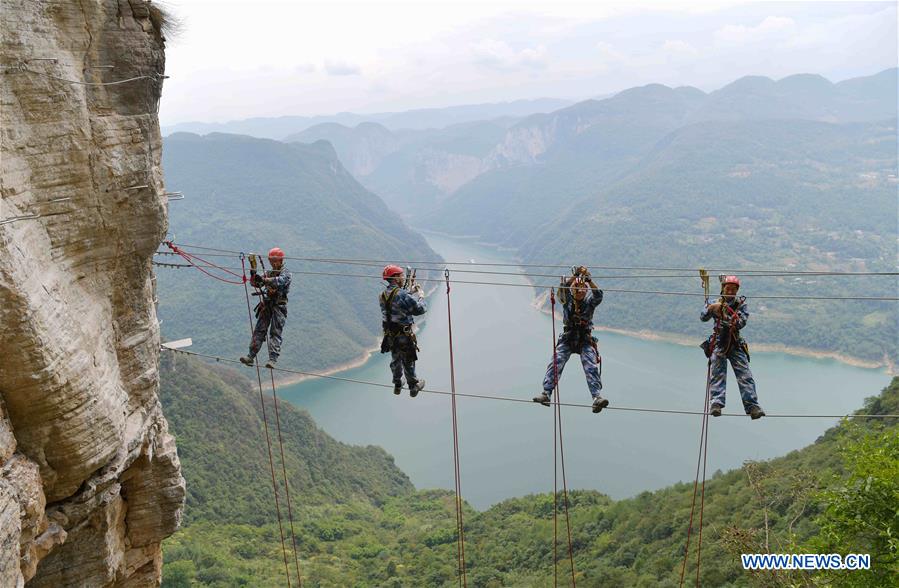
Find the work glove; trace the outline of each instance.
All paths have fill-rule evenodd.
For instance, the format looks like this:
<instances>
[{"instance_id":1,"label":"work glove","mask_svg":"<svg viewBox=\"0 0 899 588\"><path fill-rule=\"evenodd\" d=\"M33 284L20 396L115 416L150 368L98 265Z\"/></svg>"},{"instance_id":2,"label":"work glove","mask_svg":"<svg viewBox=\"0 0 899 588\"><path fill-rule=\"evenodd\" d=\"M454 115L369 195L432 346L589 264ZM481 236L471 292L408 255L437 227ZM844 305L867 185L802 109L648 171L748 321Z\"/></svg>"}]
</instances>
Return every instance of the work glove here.
<instances>
[{"instance_id":1,"label":"work glove","mask_svg":"<svg viewBox=\"0 0 899 588\"><path fill-rule=\"evenodd\" d=\"M578 266L576 269L576 275L580 275L582 277L586 280L590 279L591 275L588 269L584 266Z\"/></svg>"},{"instance_id":2,"label":"work glove","mask_svg":"<svg viewBox=\"0 0 899 588\"><path fill-rule=\"evenodd\" d=\"M264 278L263 278L257 274L253 273L251 276L251 284L255 287L260 287L262 286L264 282Z\"/></svg>"},{"instance_id":3,"label":"work glove","mask_svg":"<svg viewBox=\"0 0 899 588\"><path fill-rule=\"evenodd\" d=\"M411 292L418 295L419 298L423 298L424 294L424 293L423 289L421 285L416 283L412 288Z\"/></svg>"}]
</instances>

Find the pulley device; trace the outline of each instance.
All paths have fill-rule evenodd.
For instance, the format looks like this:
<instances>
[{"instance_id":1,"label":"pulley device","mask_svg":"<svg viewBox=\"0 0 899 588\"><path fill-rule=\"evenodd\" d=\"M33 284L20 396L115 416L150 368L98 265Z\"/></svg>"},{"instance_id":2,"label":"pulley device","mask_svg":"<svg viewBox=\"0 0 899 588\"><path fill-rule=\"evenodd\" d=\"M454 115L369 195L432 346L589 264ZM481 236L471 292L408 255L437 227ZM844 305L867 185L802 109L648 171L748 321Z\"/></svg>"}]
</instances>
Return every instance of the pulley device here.
<instances>
[{"instance_id":1,"label":"pulley device","mask_svg":"<svg viewBox=\"0 0 899 588\"><path fill-rule=\"evenodd\" d=\"M403 289L410 291L414 288L416 280L416 269L406 266L406 270L405 273L406 277L403 285Z\"/></svg>"}]
</instances>

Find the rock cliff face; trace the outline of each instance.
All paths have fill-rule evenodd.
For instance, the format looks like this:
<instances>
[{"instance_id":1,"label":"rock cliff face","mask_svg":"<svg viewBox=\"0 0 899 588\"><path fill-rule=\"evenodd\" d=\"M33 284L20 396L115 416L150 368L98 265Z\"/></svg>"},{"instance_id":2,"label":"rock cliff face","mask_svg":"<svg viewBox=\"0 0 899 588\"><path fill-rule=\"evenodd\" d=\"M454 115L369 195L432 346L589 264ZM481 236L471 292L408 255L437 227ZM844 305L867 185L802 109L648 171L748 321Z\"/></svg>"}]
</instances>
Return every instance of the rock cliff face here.
<instances>
[{"instance_id":1,"label":"rock cliff face","mask_svg":"<svg viewBox=\"0 0 899 588\"><path fill-rule=\"evenodd\" d=\"M157 116L164 67L163 14L144 0L2 0L2 182L0 186L0 566L0 586L143 586L159 584L161 564L160 542L179 526L185 490L176 449L157 398L159 333L150 260L166 229L166 204L160 164L161 141Z\"/></svg>"}]
</instances>

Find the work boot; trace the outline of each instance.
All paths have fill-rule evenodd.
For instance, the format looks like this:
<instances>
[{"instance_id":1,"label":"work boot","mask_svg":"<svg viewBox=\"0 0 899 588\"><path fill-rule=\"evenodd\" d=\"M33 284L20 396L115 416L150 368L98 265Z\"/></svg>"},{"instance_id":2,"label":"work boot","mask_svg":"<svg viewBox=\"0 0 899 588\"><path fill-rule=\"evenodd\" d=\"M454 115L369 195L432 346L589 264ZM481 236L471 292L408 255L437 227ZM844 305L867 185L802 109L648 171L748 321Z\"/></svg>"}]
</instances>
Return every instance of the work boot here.
<instances>
[{"instance_id":1,"label":"work boot","mask_svg":"<svg viewBox=\"0 0 899 588\"><path fill-rule=\"evenodd\" d=\"M425 380L419 379L414 385L410 385L410 397L414 398L418 395L420 391L424 389L425 385Z\"/></svg>"},{"instance_id":2,"label":"work boot","mask_svg":"<svg viewBox=\"0 0 899 588\"><path fill-rule=\"evenodd\" d=\"M601 412L603 408L607 407L609 404L609 400L604 398L600 396L596 396L592 404L592 412L597 413Z\"/></svg>"},{"instance_id":3,"label":"work boot","mask_svg":"<svg viewBox=\"0 0 899 588\"><path fill-rule=\"evenodd\" d=\"M712 404L710 412L711 416L718 417L722 416L722 409L724 408L722 405L718 404Z\"/></svg>"},{"instance_id":4,"label":"work boot","mask_svg":"<svg viewBox=\"0 0 899 588\"><path fill-rule=\"evenodd\" d=\"M245 365L249 366L253 366L254 364L254 357L247 355L248 356L243 356L239 358L239 361Z\"/></svg>"},{"instance_id":5,"label":"work boot","mask_svg":"<svg viewBox=\"0 0 899 588\"><path fill-rule=\"evenodd\" d=\"M393 393L396 395L400 395L402 391L402 383L395 383Z\"/></svg>"},{"instance_id":6,"label":"work boot","mask_svg":"<svg viewBox=\"0 0 899 588\"><path fill-rule=\"evenodd\" d=\"M766 416L766 414L761 408L761 407L756 405L751 408L749 415L752 420L756 420L762 417Z\"/></svg>"},{"instance_id":7,"label":"work boot","mask_svg":"<svg viewBox=\"0 0 899 588\"><path fill-rule=\"evenodd\" d=\"M539 403L545 406L549 407L551 404L551 400L549 395L545 391L539 395L532 398L533 402Z\"/></svg>"},{"instance_id":8,"label":"work boot","mask_svg":"<svg viewBox=\"0 0 899 588\"><path fill-rule=\"evenodd\" d=\"M276 368L277 358L271 358L266 362L265 367L271 369Z\"/></svg>"}]
</instances>

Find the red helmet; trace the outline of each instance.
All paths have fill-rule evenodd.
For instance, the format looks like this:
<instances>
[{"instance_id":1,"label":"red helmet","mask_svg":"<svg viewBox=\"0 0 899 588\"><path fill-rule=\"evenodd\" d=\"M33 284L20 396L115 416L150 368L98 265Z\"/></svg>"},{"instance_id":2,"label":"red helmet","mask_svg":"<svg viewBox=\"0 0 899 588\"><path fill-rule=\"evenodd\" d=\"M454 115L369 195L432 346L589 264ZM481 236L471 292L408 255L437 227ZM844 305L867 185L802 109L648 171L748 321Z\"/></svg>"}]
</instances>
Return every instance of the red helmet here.
<instances>
[{"instance_id":1,"label":"red helmet","mask_svg":"<svg viewBox=\"0 0 899 588\"><path fill-rule=\"evenodd\" d=\"M396 265L388 265L383 269L382 276L384 280L388 280L391 278L403 275L405 271L400 267Z\"/></svg>"},{"instance_id":2,"label":"red helmet","mask_svg":"<svg viewBox=\"0 0 899 588\"><path fill-rule=\"evenodd\" d=\"M268 253L268 259L271 261L278 259L283 261L285 257L285 253L282 249L278 247L273 247Z\"/></svg>"},{"instance_id":3,"label":"red helmet","mask_svg":"<svg viewBox=\"0 0 899 588\"><path fill-rule=\"evenodd\" d=\"M734 275L729 275L724 277L723 281L721 282L722 288L728 284L735 284L739 289L740 285L740 281L738 277Z\"/></svg>"}]
</instances>

